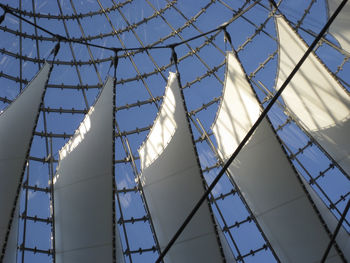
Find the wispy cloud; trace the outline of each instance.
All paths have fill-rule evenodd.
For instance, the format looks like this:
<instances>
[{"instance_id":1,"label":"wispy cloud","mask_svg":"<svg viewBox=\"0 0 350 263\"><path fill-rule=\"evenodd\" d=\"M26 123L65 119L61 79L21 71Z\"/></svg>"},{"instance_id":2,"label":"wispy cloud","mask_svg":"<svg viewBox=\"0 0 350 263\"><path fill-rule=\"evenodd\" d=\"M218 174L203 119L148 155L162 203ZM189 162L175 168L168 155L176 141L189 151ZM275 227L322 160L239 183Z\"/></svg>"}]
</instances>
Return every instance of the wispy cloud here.
<instances>
[{"instance_id":1,"label":"wispy cloud","mask_svg":"<svg viewBox=\"0 0 350 263\"><path fill-rule=\"evenodd\" d=\"M6 62L7 62L8 58L5 56L1 59L0 64L1 65L2 65ZM6 64L7 64L8 63L6 63ZM6 65L5 64L5 66L6 66Z\"/></svg>"},{"instance_id":2,"label":"wispy cloud","mask_svg":"<svg viewBox=\"0 0 350 263\"><path fill-rule=\"evenodd\" d=\"M15 19L9 16L6 17L6 18L11 24L18 25L19 24L18 20Z\"/></svg>"},{"instance_id":3,"label":"wispy cloud","mask_svg":"<svg viewBox=\"0 0 350 263\"><path fill-rule=\"evenodd\" d=\"M46 1L42 2L40 5L36 5L36 10L38 11L44 7L46 4L47 6L48 1Z\"/></svg>"},{"instance_id":4,"label":"wispy cloud","mask_svg":"<svg viewBox=\"0 0 350 263\"><path fill-rule=\"evenodd\" d=\"M38 192L34 191L28 191L28 200L30 200L36 196Z\"/></svg>"},{"instance_id":5,"label":"wispy cloud","mask_svg":"<svg viewBox=\"0 0 350 263\"><path fill-rule=\"evenodd\" d=\"M128 208L130 206L132 199L131 195L130 193L126 193L124 194L120 194L119 197L121 204L123 207L124 208ZM126 180L124 178L118 185L119 188L121 189L125 187L126 189L128 185L128 184Z\"/></svg>"}]
</instances>

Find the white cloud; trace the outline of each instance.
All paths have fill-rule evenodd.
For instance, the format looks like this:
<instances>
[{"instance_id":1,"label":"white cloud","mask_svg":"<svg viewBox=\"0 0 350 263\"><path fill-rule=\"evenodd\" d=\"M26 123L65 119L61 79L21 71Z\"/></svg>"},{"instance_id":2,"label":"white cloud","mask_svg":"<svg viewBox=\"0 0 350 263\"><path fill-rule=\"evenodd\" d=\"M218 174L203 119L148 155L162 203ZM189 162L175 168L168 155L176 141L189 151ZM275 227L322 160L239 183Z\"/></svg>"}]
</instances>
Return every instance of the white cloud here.
<instances>
[{"instance_id":1,"label":"white cloud","mask_svg":"<svg viewBox=\"0 0 350 263\"><path fill-rule=\"evenodd\" d=\"M1 65L3 65L8 59L9 58L5 56L1 59L0 64Z\"/></svg>"},{"instance_id":2,"label":"white cloud","mask_svg":"<svg viewBox=\"0 0 350 263\"><path fill-rule=\"evenodd\" d=\"M120 201L123 208L128 208L130 206L132 199L131 194L129 193L120 193L119 196ZM118 188L120 189L127 188L128 186L128 184L126 180L124 179L118 184Z\"/></svg>"},{"instance_id":3,"label":"white cloud","mask_svg":"<svg viewBox=\"0 0 350 263\"><path fill-rule=\"evenodd\" d=\"M42 2L38 7L37 5L36 10L38 10L38 11L44 7L44 6L49 2L46 1Z\"/></svg>"},{"instance_id":4,"label":"white cloud","mask_svg":"<svg viewBox=\"0 0 350 263\"><path fill-rule=\"evenodd\" d=\"M36 193L38 192L34 191L29 190L28 193L28 200L30 200L36 196L38 194Z\"/></svg>"},{"instance_id":5,"label":"white cloud","mask_svg":"<svg viewBox=\"0 0 350 263\"><path fill-rule=\"evenodd\" d=\"M132 200L131 195L130 193L125 193L127 194L121 194L119 197L121 204L124 209L129 207L131 203Z\"/></svg>"},{"instance_id":6,"label":"white cloud","mask_svg":"<svg viewBox=\"0 0 350 263\"><path fill-rule=\"evenodd\" d=\"M12 24L18 25L19 24L18 20L13 18L9 16L7 16L6 19L7 20Z\"/></svg>"}]
</instances>

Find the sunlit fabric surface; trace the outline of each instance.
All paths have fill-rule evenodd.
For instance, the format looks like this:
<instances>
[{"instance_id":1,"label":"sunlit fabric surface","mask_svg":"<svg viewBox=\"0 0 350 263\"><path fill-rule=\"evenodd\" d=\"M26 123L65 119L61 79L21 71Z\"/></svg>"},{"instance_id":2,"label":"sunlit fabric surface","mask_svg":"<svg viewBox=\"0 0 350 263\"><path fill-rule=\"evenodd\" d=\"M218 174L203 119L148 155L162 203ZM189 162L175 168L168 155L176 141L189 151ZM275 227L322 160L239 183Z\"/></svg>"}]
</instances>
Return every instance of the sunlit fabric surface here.
<instances>
[{"instance_id":1,"label":"sunlit fabric surface","mask_svg":"<svg viewBox=\"0 0 350 263\"><path fill-rule=\"evenodd\" d=\"M60 151L60 158L54 181L55 226L56 246L56 262L74 263L79 262L112 262L113 248L112 242L113 234L113 217L112 213L113 187L113 167L112 163L113 143L113 79L109 77L104 87L94 106L92 106L72 138ZM122 254L119 243L120 239L116 232L117 254Z\"/></svg>"},{"instance_id":2,"label":"sunlit fabric surface","mask_svg":"<svg viewBox=\"0 0 350 263\"><path fill-rule=\"evenodd\" d=\"M217 140L220 155L224 158L229 158L231 153L235 150L255 121L259 117L260 108L256 101L253 91L247 81L245 74L243 74L240 64L235 61L234 54L228 51L227 56L228 63L227 64L224 89L223 93L226 95L222 98L216 118L212 126L213 133L221 140ZM241 74L237 74L238 71Z\"/></svg>"},{"instance_id":3,"label":"sunlit fabric surface","mask_svg":"<svg viewBox=\"0 0 350 263\"><path fill-rule=\"evenodd\" d=\"M142 167L142 174L141 178L144 192L161 249L164 248L204 192L204 188L196 155L189 128L177 78L175 73L170 73L163 103L153 126L147 139L139 150ZM165 263L172 263L181 262L185 263L196 262L223 262L223 256L220 250L214 221L207 202L204 203L165 257Z\"/></svg>"},{"instance_id":4,"label":"sunlit fabric surface","mask_svg":"<svg viewBox=\"0 0 350 263\"><path fill-rule=\"evenodd\" d=\"M264 119L251 138L238 155L229 168L231 176L238 186L266 236L281 262L306 262L318 262L329 242L329 237L311 204L294 170L286 156L268 120ZM222 102L228 101L225 94L232 94L231 89L246 89L245 94L250 94L249 101L254 102L255 106L243 106L248 113L251 107L255 112L259 105L254 95L248 82L236 87L234 79L244 80L245 74L239 62L232 53L228 53L228 60L226 82ZM218 148L222 156L230 156L234 150L228 151L229 147L221 147L224 141L236 145L236 138L234 133L224 135L217 132L226 128L225 122L217 122L214 127L214 135L218 143ZM240 127L240 119L246 117L235 110L236 102L240 101L239 93L235 93L225 108L221 106L217 115L217 120L222 119L220 115L229 116L238 121L233 123L233 129ZM334 262L342 262L333 248L329 257ZM251 120L253 124L258 116ZM245 127L249 130L250 126Z\"/></svg>"},{"instance_id":5,"label":"sunlit fabric surface","mask_svg":"<svg viewBox=\"0 0 350 263\"><path fill-rule=\"evenodd\" d=\"M346 172L350 175L350 142L349 138L350 130L350 96L328 70L312 52L293 78L288 86L282 94L283 99L291 113L296 116L304 127ZM277 89L279 88L307 49L306 45L292 29L282 16L276 19L280 43L279 54L279 71L277 85Z\"/></svg>"},{"instance_id":6,"label":"sunlit fabric surface","mask_svg":"<svg viewBox=\"0 0 350 263\"><path fill-rule=\"evenodd\" d=\"M25 89L11 105L0 114L0 205L0 251L2 251L10 218L11 212L13 208L18 188L26 160L26 155L31 143L33 134L33 130L36 125L37 118L42 99L43 94L45 90L45 85L49 75L51 65L46 63ZM7 246L8 248L5 254L16 254L17 245L16 234L10 234L11 237ZM17 227L18 219L15 219L12 224L11 231L17 231Z\"/></svg>"},{"instance_id":7,"label":"sunlit fabric surface","mask_svg":"<svg viewBox=\"0 0 350 263\"><path fill-rule=\"evenodd\" d=\"M342 10L338 15L334 22L332 24L329 31L337 40L343 49L347 51L348 52L350 52L350 26L349 28L350 20L350 3L348 2L347 2ZM340 0L327 0L328 5L329 17L333 14L342 1Z\"/></svg>"},{"instance_id":8,"label":"sunlit fabric surface","mask_svg":"<svg viewBox=\"0 0 350 263\"><path fill-rule=\"evenodd\" d=\"M17 251L18 263L51 263L55 255L53 244L55 218L51 212L55 206L52 201L51 180L58 165L59 152L72 136L95 101L108 75L114 72L113 66L118 62L115 110L115 218L123 246L125 261L129 263L154 263L160 252L151 223L153 219L146 205L140 179L142 165L137 151L150 132L164 98L164 94L169 72L175 65L171 61L173 47L178 57L178 67L192 131L202 171L207 183L211 182L221 168L217 154L217 144L210 128L220 104L225 73L225 61L226 51L231 49L230 43L223 39L229 35L255 91L266 106L271 97L264 92L273 93L278 64L278 52L279 42L275 25L274 12L285 15L306 43L310 44L327 21L327 0L281 0L277 12L268 1L183 0L59 1L35 0L30 1L2 0L17 16L0 11L2 22L0 26L0 111L4 110L35 75L47 59L54 66L49 78L43 106L40 111L27 166L23 178L19 203L19 210ZM282 103L273 107L269 114L270 119L284 145L289 158L335 216L339 218L349 198L350 181L289 116L288 117ZM229 177L223 176L209 197L213 212L238 262L255 263L269 263L278 262L256 225L248 206L241 199ZM346 88L350 88L350 60L330 30L317 45L315 51ZM159 148L149 155L148 167L161 155L168 145L164 139L170 140L174 134L170 133L163 137ZM65 153L64 162L79 146L79 137ZM52 54L58 41L61 47L54 60ZM343 227L350 231L350 212ZM90 126L86 120L82 132ZM222 146L235 148L226 142ZM35 25L52 32L43 31Z\"/></svg>"},{"instance_id":9,"label":"sunlit fabric surface","mask_svg":"<svg viewBox=\"0 0 350 263\"><path fill-rule=\"evenodd\" d=\"M177 128L176 120L173 117L175 113L176 107L176 99L180 99L175 97L174 93L169 87L167 90L166 96L164 96L164 101L162 105L162 109L159 113L155 122L152 129L149 134L146 141L142 145L139 150L141 158L141 168L144 169L150 165L164 150L167 146L175 132ZM171 84L176 85L176 74L170 73L168 84L169 85Z\"/></svg>"}]
</instances>

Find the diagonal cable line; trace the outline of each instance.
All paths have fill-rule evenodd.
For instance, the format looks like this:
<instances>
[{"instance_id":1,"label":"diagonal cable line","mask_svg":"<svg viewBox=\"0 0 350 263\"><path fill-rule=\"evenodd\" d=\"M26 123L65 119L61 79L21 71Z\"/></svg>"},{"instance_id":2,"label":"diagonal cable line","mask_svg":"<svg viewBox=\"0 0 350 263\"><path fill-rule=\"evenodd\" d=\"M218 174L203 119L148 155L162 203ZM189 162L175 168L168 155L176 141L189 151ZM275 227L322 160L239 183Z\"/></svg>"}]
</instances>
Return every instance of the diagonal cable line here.
<instances>
[{"instance_id":1,"label":"diagonal cable line","mask_svg":"<svg viewBox=\"0 0 350 263\"><path fill-rule=\"evenodd\" d=\"M285 89L291 80L298 71L304 62L315 47L324 34L325 34L332 23L347 2L347 0L343 0L334 13L329 19L318 35L314 40L298 63L282 85L278 91L267 106L249 131L238 146L219 173L213 181L197 203L191 212L187 217L167 245L155 263L160 263L180 235L196 213L209 194L213 189L224 174L227 169L242 149L272 107L276 101Z\"/></svg>"},{"instance_id":2,"label":"diagonal cable line","mask_svg":"<svg viewBox=\"0 0 350 263\"><path fill-rule=\"evenodd\" d=\"M167 45L155 46L136 47L126 48L122 48L108 47L77 40L65 37L61 35L56 34L45 28L36 24L29 20L19 15L14 12L14 8L11 9L6 5L0 3L0 7L4 10L4 13L9 13L14 16L23 21L41 30L55 38L59 41L71 42L80 44L112 51L116 52L121 51L144 51L152 49L171 49L174 47L185 44L189 42L205 36L215 32L220 31L227 27L230 24L247 12L251 9L262 0L256 0L249 6L245 9L238 13L233 17L227 21L223 24L213 29L203 33L194 36L188 39L178 42Z\"/></svg>"}]
</instances>

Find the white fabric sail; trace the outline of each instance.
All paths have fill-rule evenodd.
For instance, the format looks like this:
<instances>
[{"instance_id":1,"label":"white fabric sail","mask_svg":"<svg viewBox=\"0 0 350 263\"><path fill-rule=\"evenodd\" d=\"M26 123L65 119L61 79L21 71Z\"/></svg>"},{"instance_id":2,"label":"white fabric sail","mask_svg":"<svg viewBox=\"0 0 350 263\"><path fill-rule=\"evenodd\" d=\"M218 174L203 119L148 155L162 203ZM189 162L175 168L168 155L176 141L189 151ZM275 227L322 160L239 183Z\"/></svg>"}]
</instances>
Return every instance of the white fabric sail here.
<instances>
[{"instance_id":1,"label":"white fabric sail","mask_svg":"<svg viewBox=\"0 0 350 263\"><path fill-rule=\"evenodd\" d=\"M312 206L294 170L286 156L268 120L264 119L248 142L230 166L228 170L242 193L263 231L281 262L319 262L330 238ZM259 104L242 68L240 63L233 53L227 53L227 61L226 78L222 101L214 123L212 129L218 144L218 150L225 161L231 155L252 125L258 117ZM335 262L342 262L334 249L332 249L329 257ZM249 122L243 119L252 116ZM245 100L251 103L244 104ZM236 108L241 108L239 112Z\"/></svg>"},{"instance_id":2,"label":"white fabric sail","mask_svg":"<svg viewBox=\"0 0 350 263\"><path fill-rule=\"evenodd\" d=\"M228 159L240 143L257 119L260 113L260 108L253 91L248 82L239 62L235 58L233 53L227 53L227 65L223 95L212 129L217 140L219 153L223 159Z\"/></svg>"},{"instance_id":3,"label":"white fabric sail","mask_svg":"<svg viewBox=\"0 0 350 263\"><path fill-rule=\"evenodd\" d=\"M59 151L59 162L54 179L54 189L56 252L56 262L74 263L99 262L113 262L113 217L112 213L113 203L113 161L111 157L113 153L113 79L109 77L94 106L92 106L73 136L65 146ZM122 258L119 235L116 229L116 248L117 258Z\"/></svg>"},{"instance_id":4,"label":"white fabric sail","mask_svg":"<svg viewBox=\"0 0 350 263\"><path fill-rule=\"evenodd\" d=\"M282 94L283 99L291 113L298 119L301 124L348 174L350 174L350 142L349 138L350 130L350 96L336 79L331 74L325 66L319 60L314 53L311 53ZM277 17L276 20L280 43L279 52L279 68L277 85L277 89L280 87L307 49L307 46L295 32L291 28L283 17Z\"/></svg>"},{"instance_id":5,"label":"white fabric sail","mask_svg":"<svg viewBox=\"0 0 350 263\"><path fill-rule=\"evenodd\" d=\"M18 203L17 203L15 212L9 237L6 249L6 252L4 256L3 263L12 263L17 262L17 246L18 240L19 220L19 207Z\"/></svg>"},{"instance_id":6,"label":"white fabric sail","mask_svg":"<svg viewBox=\"0 0 350 263\"><path fill-rule=\"evenodd\" d=\"M45 90L45 85L49 76L51 65L46 63L23 91L0 115L0 207L0 253L4 245L6 235L17 194L17 189L21 183L21 179L24 172L24 168L26 161L26 156L31 144L34 129L36 125L40 107ZM14 233L10 233L5 256L11 262L12 256L7 254L16 254L17 246L17 235ZM18 220L14 217L11 228L11 232L14 231L17 233L17 226Z\"/></svg>"},{"instance_id":7,"label":"white fabric sail","mask_svg":"<svg viewBox=\"0 0 350 263\"><path fill-rule=\"evenodd\" d=\"M186 114L176 74L170 72L163 103L153 126L146 140L139 150L142 172L141 180L146 199L161 249L165 247L196 203L204 192L204 188L199 165L192 140L189 125L186 119ZM165 263L218 262L223 262L223 253L220 247L220 243L214 221L208 203L205 202L165 257Z\"/></svg>"},{"instance_id":8,"label":"white fabric sail","mask_svg":"<svg viewBox=\"0 0 350 263\"><path fill-rule=\"evenodd\" d=\"M315 204L330 230L332 234L333 233L338 224L338 220L337 219L332 213L322 200L307 182L302 176L302 178L303 182L306 187L306 188ZM341 227L337 235L336 240L337 244L338 244L344 254L345 257L349 262L350 258L350 236L348 232L346 231L344 227Z\"/></svg>"},{"instance_id":9,"label":"white fabric sail","mask_svg":"<svg viewBox=\"0 0 350 263\"><path fill-rule=\"evenodd\" d=\"M337 40L341 46L344 50L350 53L350 3L348 2L347 2L341 11L333 22L329 30L329 31ZM327 0L328 8L328 16L330 17L334 12L340 4L343 1L339 0Z\"/></svg>"}]
</instances>

